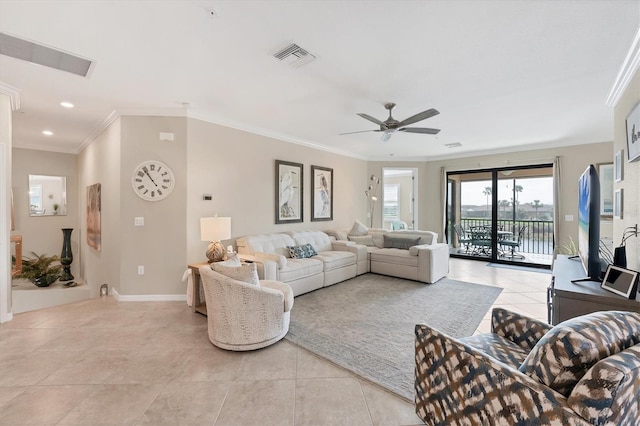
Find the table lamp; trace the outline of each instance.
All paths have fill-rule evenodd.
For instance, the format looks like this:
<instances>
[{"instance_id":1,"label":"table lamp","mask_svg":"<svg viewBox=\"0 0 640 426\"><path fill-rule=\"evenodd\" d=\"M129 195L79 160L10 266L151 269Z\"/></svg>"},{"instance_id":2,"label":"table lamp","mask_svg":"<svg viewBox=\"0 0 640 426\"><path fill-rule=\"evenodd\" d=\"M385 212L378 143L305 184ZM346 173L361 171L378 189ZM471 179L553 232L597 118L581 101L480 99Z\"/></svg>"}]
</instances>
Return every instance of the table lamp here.
<instances>
[{"instance_id":1,"label":"table lamp","mask_svg":"<svg viewBox=\"0 0 640 426\"><path fill-rule=\"evenodd\" d=\"M209 263L223 261L225 256L225 249L220 240L226 240L231 238L231 217L216 217L211 217L201 218L200 221L201 241L209 241L210 243L207 249L206 254Z\"/></svg>"}]
</instances>

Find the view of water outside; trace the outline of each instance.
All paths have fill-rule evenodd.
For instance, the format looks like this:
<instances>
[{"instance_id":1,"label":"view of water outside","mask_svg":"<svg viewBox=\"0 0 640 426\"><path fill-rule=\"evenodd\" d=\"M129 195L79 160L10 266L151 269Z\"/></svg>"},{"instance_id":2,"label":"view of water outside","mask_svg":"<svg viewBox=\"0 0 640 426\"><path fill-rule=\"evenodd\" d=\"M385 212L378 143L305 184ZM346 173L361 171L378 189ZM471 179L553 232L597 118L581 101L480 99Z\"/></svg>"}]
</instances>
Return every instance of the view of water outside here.
<instances>
[{"instance_id":1,"label":"view of water outside","mask_svg":"<svg viewBox=\"0 0 640 426\"><path fill-rule=\"evenodd\" d=\"M501 178L498 182L498 219L506 230L516 229L523 224L527 225L527 232L521 250L536 253L553 253L552 225L553 217L553 177L536 178L519 178L515 179ZM463 222L490 218L492 207L491 180L467 181L461 183L461 217ZM515 194L516 208L514 213L514 196Z\"/></svg>"},{"instance_id":2,"label":"view of water outside","mask_svg":"<svg viewBox=\"0 0 640 426\"><path fill-rule=\"evenodd\" d=\"M516 179L516 185L522 186L522 191L518 193L518 198L519 204L530 203L537 199L543 204L551 207L553 203L553 181L552 177L546 177L544 178L520 178ZM461 189L461 196L462 204L466 206L470 205L485 206L488 198L483 193L486 187L491 187L491 181L463 182ZM500 193L513 191L513 179L500 179L498 184ZM489 203L492 198L489 197ZM510 201L511 195L508 200Z\"/></svg>"}]
</instances>

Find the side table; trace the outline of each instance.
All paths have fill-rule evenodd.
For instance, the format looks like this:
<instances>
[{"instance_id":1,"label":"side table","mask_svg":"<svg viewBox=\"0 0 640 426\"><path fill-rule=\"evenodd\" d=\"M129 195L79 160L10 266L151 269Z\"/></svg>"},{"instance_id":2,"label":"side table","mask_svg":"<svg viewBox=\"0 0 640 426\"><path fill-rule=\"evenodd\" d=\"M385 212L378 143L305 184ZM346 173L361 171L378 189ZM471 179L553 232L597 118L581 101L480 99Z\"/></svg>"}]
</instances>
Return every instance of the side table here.
<instances>
[{"instance_id":1,"label":"side table","mask_svg":"<svg viewBox=\"0 0 640 426\"><path fill-rule=\"evenodd\" d=\"M200 288L202 284L199 269L202 266L207 266L208 264L206 261L201 263L195 263L187 265L191 269L193 285L193 311L207 316L207 309L205 300L200 300Z\"/></svg>"}]
</instances>

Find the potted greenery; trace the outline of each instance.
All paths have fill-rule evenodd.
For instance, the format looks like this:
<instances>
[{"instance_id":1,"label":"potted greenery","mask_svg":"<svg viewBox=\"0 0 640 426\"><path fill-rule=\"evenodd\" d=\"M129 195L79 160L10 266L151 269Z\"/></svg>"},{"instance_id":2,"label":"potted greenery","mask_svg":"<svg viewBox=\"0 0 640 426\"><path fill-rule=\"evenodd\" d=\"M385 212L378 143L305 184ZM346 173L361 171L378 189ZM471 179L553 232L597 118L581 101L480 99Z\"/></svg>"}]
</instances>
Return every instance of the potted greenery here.
<instances>
[{"instance_id":1,"label":"potted greenery","mask_svg":"<svg viewBox=\"0 0 640 426\"><path fill-rule=\"evenodd\" d=\"M53 205L54 213L56 216L59 212L59 204L55 203Z\"/></svg>"},{"instance_id":2,"label":"potted greenery","mask_svg":"<svg viewBox=\"0 0 640 426\"><path fill-rule=\"evenodd\" d=\"M33 258L24 257L22 261L22 268L21 273L15 276L18 278L24 278L29 280L39 287L47 287L55 282L59 278L62 268L58 256L53 256L39 255L34 252L31 252Z\"/></svg>"}]
</instances>

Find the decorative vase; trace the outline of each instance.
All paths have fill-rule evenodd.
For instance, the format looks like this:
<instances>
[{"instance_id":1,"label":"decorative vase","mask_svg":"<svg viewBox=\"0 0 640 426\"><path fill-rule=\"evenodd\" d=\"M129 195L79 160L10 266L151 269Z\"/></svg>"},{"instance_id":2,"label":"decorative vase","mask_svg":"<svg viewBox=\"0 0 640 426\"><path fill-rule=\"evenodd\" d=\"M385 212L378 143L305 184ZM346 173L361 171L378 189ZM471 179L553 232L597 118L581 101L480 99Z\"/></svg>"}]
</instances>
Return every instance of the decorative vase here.
<instances>
[{"instance_id":1,"label":"decorative vase","mask_svg":"<svg viewBox=\"0 0 640 426\"><path fill-rule=\"evenodd\" d=\"M74 228L62 228L63 236L63 242L62 251L60 257L60 262L63 266L63 272L60 278L61 281L69 281L74 279L74 277L70 271L70 266L73 260L73 256L71 246L71 234Z\"/></svg>"},{"instance_id":2,"label":"decorative vase","mask_svg":"<svg viewBox=\"0 0 640 426\"><path fill-rule=\"evenodd\" d=\"M627 264L626 253L626 246L619 246L614 249L614 253L613 264L616 266L623 267L621 268L626 268Z\"/></svg>"}]
</instances>

